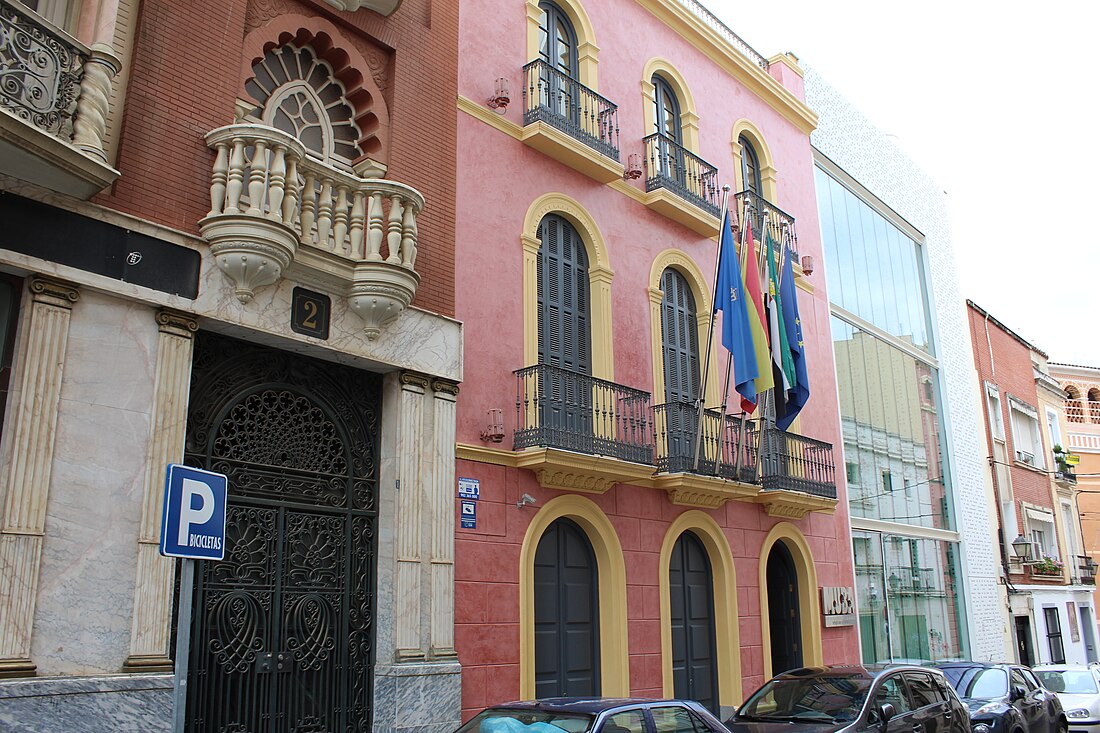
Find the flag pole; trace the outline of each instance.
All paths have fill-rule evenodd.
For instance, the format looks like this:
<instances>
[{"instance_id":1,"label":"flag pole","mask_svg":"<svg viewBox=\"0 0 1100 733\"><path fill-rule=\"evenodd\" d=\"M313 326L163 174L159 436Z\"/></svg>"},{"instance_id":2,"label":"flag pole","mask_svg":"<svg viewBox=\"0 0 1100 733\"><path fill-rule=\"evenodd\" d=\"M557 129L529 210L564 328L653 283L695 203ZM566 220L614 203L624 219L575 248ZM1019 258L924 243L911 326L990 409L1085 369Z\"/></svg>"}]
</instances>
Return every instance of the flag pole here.
<instances>
[{"instance_id":1,"label":"flag pole","mask_svg":"<svg viewBox=\"0 0 1100 733\"><path fill-rule=\"evenodd\" d=\"M734 480L740 480L740 468L742 460L742 454L745 442L744 438L748 413L742 407L740 423L736 442L734 466ZM740 227L739 232L740 251L739 256L739 263L743 272L748 260L748 256L756 257L756 252L749 253L745 251L747 246L746 235L747 231L745 227ZM728 397L728 387L729 373L727 369L727 381L725 393ZM726 405L723 403L722 419L724 422ZM741 219L745 219L748 215L743 210Z\"/></svg>"},{"instance_id":2,"label":"flag pole","mask_svg":"<svg viewBox=\"0 0 1100 733\"><path fill-rule=\"evenodd\" d=\"M709 371L714 332L717 300L718 274L721 257L722 238L723 231L719 231L718 251L715 262L712 292L712 304L703 374L695 405L696 425L696 432L694 446L693 472L698 470L703 427L703 405ZM725 216L728 209L730 186L725 184L722 188L722 202L720 220L720 228L725 226Z\"/></svg>"}]
</instances>

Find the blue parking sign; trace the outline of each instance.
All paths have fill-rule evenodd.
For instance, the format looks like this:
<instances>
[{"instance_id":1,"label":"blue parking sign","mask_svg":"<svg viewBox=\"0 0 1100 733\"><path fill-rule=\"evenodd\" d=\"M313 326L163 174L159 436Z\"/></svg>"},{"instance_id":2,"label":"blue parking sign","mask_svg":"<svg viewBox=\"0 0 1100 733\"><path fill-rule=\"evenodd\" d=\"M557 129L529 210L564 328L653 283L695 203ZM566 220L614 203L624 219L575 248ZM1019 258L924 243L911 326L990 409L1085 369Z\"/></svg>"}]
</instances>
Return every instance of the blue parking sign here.
<instances>
[{"instance_id":1,"label":"blue parking sign","mask_svg":"<svg viewBox=\"0 0 1100 733\"><path fill-rule=\"evenodd\" d=\"M182 558L223 560L225 551L225 532L228 479L225 475L172 463L167 470L160 550L162 555Z\"/></svg>"}]
</instances>

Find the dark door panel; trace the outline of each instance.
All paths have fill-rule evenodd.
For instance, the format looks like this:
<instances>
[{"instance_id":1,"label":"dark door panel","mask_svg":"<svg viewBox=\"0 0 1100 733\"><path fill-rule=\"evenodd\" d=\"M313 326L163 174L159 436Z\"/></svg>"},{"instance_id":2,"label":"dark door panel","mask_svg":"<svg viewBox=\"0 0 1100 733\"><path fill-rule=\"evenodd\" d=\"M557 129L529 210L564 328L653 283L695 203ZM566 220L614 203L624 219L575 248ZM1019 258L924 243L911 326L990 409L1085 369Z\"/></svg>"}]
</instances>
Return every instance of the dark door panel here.
<instances>
[{"instance_id":1,"label":"dark door panel","mask_svg":"<svg viewBox=\"0 0 1100 733\"><path fill-rule=\"evenodd\" d=\"M684 532L674 546L669 566L674 694L678 698L695 700L715 712L718 706L713 588L713 579L709 559L701 542L692 532Z\"/></svg>"}]
</instances>

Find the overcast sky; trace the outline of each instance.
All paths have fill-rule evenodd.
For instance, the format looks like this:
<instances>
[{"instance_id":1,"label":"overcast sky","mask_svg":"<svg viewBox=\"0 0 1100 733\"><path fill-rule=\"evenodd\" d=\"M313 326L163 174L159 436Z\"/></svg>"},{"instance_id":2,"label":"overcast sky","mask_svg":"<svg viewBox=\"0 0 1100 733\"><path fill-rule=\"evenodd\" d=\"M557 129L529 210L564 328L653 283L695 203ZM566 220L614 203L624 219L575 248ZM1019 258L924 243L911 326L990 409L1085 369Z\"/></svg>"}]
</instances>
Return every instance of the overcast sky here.
<instances>
[{"instance_id":1,"label":"overcast sky","mask_svg":"<svg viewBox=\"0 0 1100 733\"><path fill-rule=\"evenodd\" d=\"M766 57L789 50L813 68L895 142L947 192L951 233L963 294L1059 362L1100 366L1100 250L1092 219L1100 202L1100 98L1095 52L1100 2L989 2L928 0L919 4L869 0L702 0L729 27Z\"/></svg>"}]
</instances>

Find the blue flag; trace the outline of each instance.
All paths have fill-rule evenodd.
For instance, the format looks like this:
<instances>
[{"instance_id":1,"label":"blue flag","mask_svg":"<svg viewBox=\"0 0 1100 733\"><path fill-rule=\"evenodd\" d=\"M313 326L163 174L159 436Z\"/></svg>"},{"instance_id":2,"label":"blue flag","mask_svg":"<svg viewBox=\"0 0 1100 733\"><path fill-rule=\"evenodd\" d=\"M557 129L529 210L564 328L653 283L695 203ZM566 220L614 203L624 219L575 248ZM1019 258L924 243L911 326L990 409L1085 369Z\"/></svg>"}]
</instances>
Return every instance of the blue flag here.
<instances>
[{"instance_id":1,"label":"blue flag","mask_svg":"<svg viewBox=\"0 0 1100 733\"><path fill-rule=\"evenodd\" d=\"M809 398L810 392L806 365L803 332L798 310L796 289L789 248L784 244L782 248L782 279L780 288L782 307L782 316L788 338L790 354L794 364L794 383L788 391L784 414L777 417L776 424L781 430L787 430Z\"/></svg>"},{"instance_id":2,"label":"blue flag","mask_svg":"<svg viewBox=\"0 0 1100 733\"><path fill-rule=\"evenodd\" d=\"M722 345L732 356L735 390L748 402L756 403L755 380L759 375L748 315L746 295L744 291L738 255L734 244L727 210L723 222L719 245L719 264L715 292L715 312L722 310Z\"/></svg>"}]
</instances>

